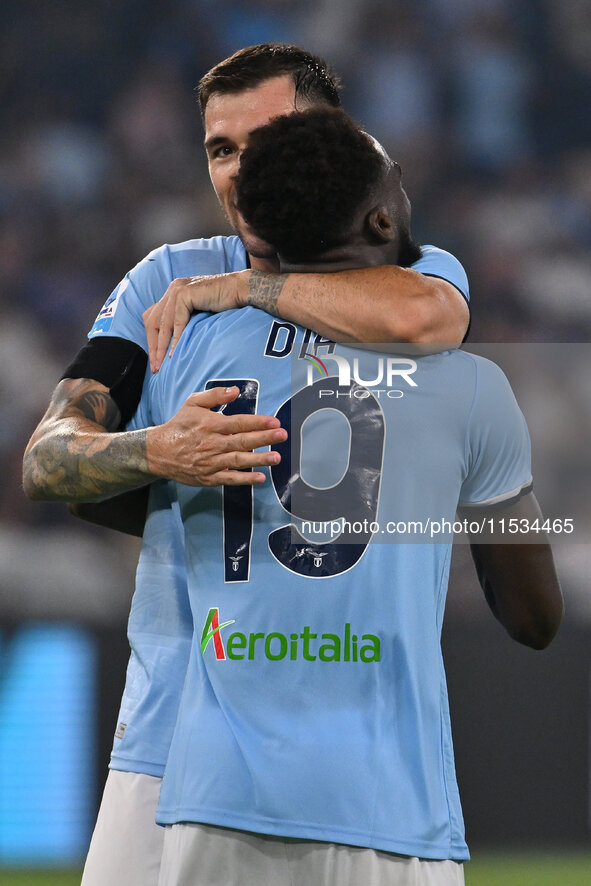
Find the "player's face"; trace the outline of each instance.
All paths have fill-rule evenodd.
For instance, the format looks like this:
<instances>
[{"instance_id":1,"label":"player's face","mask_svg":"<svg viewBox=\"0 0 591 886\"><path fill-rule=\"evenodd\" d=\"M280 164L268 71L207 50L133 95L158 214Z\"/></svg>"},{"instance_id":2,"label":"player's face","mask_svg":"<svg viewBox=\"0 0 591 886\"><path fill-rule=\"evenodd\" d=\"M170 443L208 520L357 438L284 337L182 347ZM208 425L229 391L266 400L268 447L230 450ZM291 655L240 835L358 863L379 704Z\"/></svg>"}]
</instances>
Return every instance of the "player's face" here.
<instances>
[{"instance_id":1,"label":"player's face","mask_svg":"<svg viewBox=\"0 0 591 886\"><path fill-rule=\"evenodd\" d=\"M293 112L295 108L295 88L291 76L283 75L267 80L255 88L232 94L214 94L207 103L204 116L206 149L210 176L215 192L230 223L241 239L251 257L252 266L257 267L256 258L267 259L274 258L274 250L264 241L254 235L236 208L234 179L238 171L241 154L245 148L251 131L269 122L272 118Z\"/></svg>"}]
</instances>

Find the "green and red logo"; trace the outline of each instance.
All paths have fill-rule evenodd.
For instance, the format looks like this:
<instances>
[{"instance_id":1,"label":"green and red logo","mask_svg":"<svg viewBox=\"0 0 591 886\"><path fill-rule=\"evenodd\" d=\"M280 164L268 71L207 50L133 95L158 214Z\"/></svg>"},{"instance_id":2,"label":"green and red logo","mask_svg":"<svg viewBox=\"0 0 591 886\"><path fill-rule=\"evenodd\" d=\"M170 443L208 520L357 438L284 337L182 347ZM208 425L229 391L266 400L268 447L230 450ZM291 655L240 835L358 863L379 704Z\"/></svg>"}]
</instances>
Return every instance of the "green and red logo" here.
<instances>
[{"instance_id":1,"label":"green and red logo","mask_svg":"<svg viewBox=\"0 0 591 886\"><path fill-rule=\"evenodd\" d=\"M224 628L235 623L235 619L220 623L219 607L211 607L209 611L203 628L200 647L202 656L212 640L216 660L253 660L262 658L274 662L286 659L292 661L304 660L308 661L366 663L381 661L381 640L377 634L356 632L348 621L338 631L320 633L307 624L301 630L285 633L274 631L266 633L259 631L247 633L236 631L227 636L225 648L220 631Z\"/></svg>"},{"instance_id":2,"label":"green and red logo","mask_svg":"<svg viewBox=\"0 0 591 886\"><path fill-rule=\"evenodd\" d=\"M203 629L201 640L201 652L204 653L207 646L211 640L213 640L216 658L218 660L226 660L226 655L222 639L220 632L222 628L234 623L234 619L220 624L219 621L219 608L215 607L210 609Z\"/></svg>"}]
</instances>

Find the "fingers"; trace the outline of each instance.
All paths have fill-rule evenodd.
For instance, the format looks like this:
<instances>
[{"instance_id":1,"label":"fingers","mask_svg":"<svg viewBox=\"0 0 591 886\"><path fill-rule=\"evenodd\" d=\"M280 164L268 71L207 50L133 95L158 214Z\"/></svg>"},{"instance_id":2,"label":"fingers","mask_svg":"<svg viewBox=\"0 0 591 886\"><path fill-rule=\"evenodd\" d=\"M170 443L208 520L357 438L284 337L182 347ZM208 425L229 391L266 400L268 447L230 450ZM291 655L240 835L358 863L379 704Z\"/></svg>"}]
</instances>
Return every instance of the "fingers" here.
<instances>
[{"instance_id":1,"label":"fingers","mask_svg":"<svg viewBox=\"0 0 591 886\"><path fill-rule=\"evenodd\" d=\"M262 431L280 428L280 422L276 417L256 414L239 414L228 416L221 413L213 413L217 421L210 425L211 429L221 434L234 435L244 432ZM217 387L192 394L186 401L186 406L211 409L233 401L239 394L239 389L236 385L228 388ZM280 442L286 438L268 440L248 446L237 445L235 441L233 448L255 448L275 442Z\"/></svg>"},{"instance_id":2,"label":"fingers","mask_svg":"<svg viewBox=\"0 0 591 886\"><path fill-rule=\"evenodd\" d=\"M179 295L176 302L173 322L172 337L169 355L171 358L182 333L186 327L191 316L193 309L191 303L187 304L183 296L186 290L183 290Z\"/></svg>"},{"instance_id":3,"label":"fingers","mask_svg":"<svg viewBox=\"0 0 591 886\"><path fill-rule=\"evenodd\" d=\"M176 297L170 286L166 296L166 301L163 308L158 335L154 364L156 372L160 368L165 357L172 334L174 323L174 314L176 303Z\"/></svg>"},{"instance_id":4,"label":"fingers","mask_svg":"<svg viewBox=\"0 0 591 886\"><path fill-rule=\"evenodd\" d=\"M161 366L167 352L171 337L175 332L174 346L178 341L181 333L187 324L191 312L182 299L186 284L193 278L178 278L171 282L165 293L159 301L144 312L143 317L146 328L148 349L151 371L156 372Z\"/></svg>"},{"instance_id":5,"label":"fingers","mask_svg":"<svg viewBox=\"0 0 591 886\"><path fill-rule=\"evenodd\" d=\"M265 482L267 476L260 471L252 470L250 468L270 467L280 462L280 455L276 452L257 453L236 451L227 453L218 458L219 466L208 478L208 485L259 485Z\"/></svg>"},{"instance_id":6,"label":"fingers","mask_svg":"<svg viewBox=\"0 0 591 886\"><path fill-rule=\"evenodd\" d=\"M287 438L287 431L283 428L260 430L227 435L227 452L240 452L244 453L263 447L276 445L284 442ZM272 461L262 461L258 464L265 464L276 463ZM276 455L276 453L265 453L265 455ZM232 465L232 467L242 467L243 465Z\"/></svg>"},{"instance_id":7,"label":"fingers","mask_svg":"<svg viewBox=\"0 0 591 886\"><path fill-rule=\"evenodd\" d=\"M236 451L227 452L215 457L212 461L211 472L212 476L218 473L229 472L248 472L254 468L270 467L279 463L281 460L279 453L274 451L256 452Z\"/></svg>"},{"instance_id":8,"label":"fingers","mask_svg":"<svg viewBox=\"0 0 591 886\"><path fill-rule=\"evenodd\" d=\"M223 411L215 411L215 407L222 407L236 399L241 391L238 386L218 386L189 396L179 411L166 424L150 429L151 451L148 456L154 475L166 477L191 486L244 485L255 485L265 482L266 476L259 468L277 465L282 460L278 451L256 451L283 443L288 439L287 431L281 427L279 420L273 416L242 414L225 415Z\"/></svg>"},{"instance_id":9,"label":"fingers","mask_svg":"<svg viewBox=\"0 0 591 886\"><path fill-rule=\"evenodd\" d=\"M160 368L168 350L171 357L192 314L196 311L217 312L240 307L246 304L248 293L249 272L241 271L224 274L177 278L170 283L166 292L158 304L160 313L151 315L152 308L145 312L144 317L150 316L150 326L147 330L150 363L153 373Z\"/></svg>"},{"instance_id":10,"label":"fingers","mask_svg":"<svg viewBox=\"0 0 591 886\"><path fill-rule=\"evenodd\" d=\"M219 405L233 401L239 395L239 388L235 386L226 387L218 386L206 390L194 393L187 399L186 404L192 406L197 406L203 408L211 409Z\"/></svg>"},{"instance_id":11,"label":"fingers","mask_svg":"<svg viewBox=\"0 0 591 886\"><path fill-rule=\"evenodd\" d=\"M225 470L219 472L212 477L212 486L237 486L252 485L250 486L260 485L265 482L266 478L265 473L246 471L235 471Z\"/></svg>"},{"instance_id":12,"label":"fingers","mask_svg":"<svg viewBox=\"0 0 591 886\"><path fill-rule=\"evenodd\" d=\"M280 454L276 451L254 452L249 450L283 441L287 438L287 432L280 428L270 431L228 436L228 451L218 455L212 460L209 474L206 485L254 485L259 485L265 482L267 475L252 468L271 467L278 464L281 460Z\"/></svg>"},{"instance_id":13,"label":"fingers","mask_svg":"<svg viewBox=\"0 0 591 886\"><path fill-rule=\"evenodd\" d=\"M143 313L143 319L146 330L148 350L151 371L156 372L156 356L158 345L158 340L161 317L163 309L163 303L161 301L154 304Z\"/></svg>"},{"instance_id":14,"label":"fingers","mask_svg":"<svg viewBox=\"0 0 591 886\"><path fill-rule=\"evenodd\" d=\"M259 485L265 482L268 476L259 469L263 467L271 467L281 462L281 456L276 451L250 452L231 450L221 452L219 446L215 456L209 455L207 462L207 466L201 465L199 469L191 473L185 473L181 481L188 485L210 487L224 485Z\"/></svg>"},{"instance_id":15,"label":"fingers","mask_svg":"<svg viewBox=\"0 0 591 886\"><path fill-rule=\"evenodd\" d=\"M167 292L168 297L161 322L158 339L158 346L156 356L156 365L159 370L168 350L168 357L172 356L182 333L186 327L192 314L196 307L191 300L192 290L188 287L195 284L200 278L178 278L171 283Z\"/></svg>"}]
</instances>

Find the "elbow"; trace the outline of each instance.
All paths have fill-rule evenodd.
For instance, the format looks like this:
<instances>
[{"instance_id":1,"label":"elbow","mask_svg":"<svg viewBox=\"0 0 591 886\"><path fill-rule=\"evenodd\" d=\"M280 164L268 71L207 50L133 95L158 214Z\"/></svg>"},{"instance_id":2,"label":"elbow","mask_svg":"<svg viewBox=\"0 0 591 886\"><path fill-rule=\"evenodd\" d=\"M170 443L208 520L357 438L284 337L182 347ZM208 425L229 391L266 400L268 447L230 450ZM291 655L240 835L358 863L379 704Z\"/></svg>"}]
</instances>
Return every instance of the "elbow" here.
<instances>
[{"instance_id":1,"label":"elbow","mask_svg":"<svg viewBox=\"0 0 591 886\"><path fill-rule=\"evenodd\" d=\"M556 631L541 630L537 629L533 630L529 628L525 628L511 629L508 633L513 640L534 650L542 650L548 647L555 635Z\"/></svg>"},{"instance_id":2,"label":"elbow","mask_svg":"<svg viewBox=\"0 0 591 886\"><path fill-rule=\"evenodd\" d=\"M456 322L454 318L449 316L447 311L442 309L439 301L431 300L420 306L417 304L414 310L405 317L392 318L389 330L390 340L410 344L422 345L427 349L424 353L431 353L446 349L459 347L463 340L467 326L467 322Z\"/></svg>"},{"instance_id":3,"label":"elbow","mask_svg":"<svg viewBox=\"0 0 591 886\"><path fill-rule=\"evenodd\" d=\"M52 501L56 500L51 481L51 475L42 466L39 460L39 449L31 450L28 449L25 453L23 460L22 479L22 486L24 494L30 501Z\"/></svg>"},{"instance_id":4,"label":"elbow","mask_svg":"<svg viewBox=\"0 0 591 886\"><path fill-rule=\"evenodd\" d=\"M43 489L36 480L35 459L33 453L35 443L33 436L28 443L23 456L22 469L22 486L24 494L29 500L34 501L44 500Z\"/></svg>"},{"instance_id":5,"label":"elbow","mask_svg":"<svg viewBox=\"0 0 591 886\"><path fill-rule=\"evenodd\" d=\"M22 483L23 492L28 499L32 501L40 501L45 499L44 490L33 480L33 473L25 462L23 466Z\"/></svg>"},{"instance_id":6,"label":"elbow","mask_svg":"<svg viewBox=\"0 0 591 886\"><path fill-rule=\"evenodd\" d=\"M564 610L561 600L559 605L554 608L551 612L524 620L506 627L511 639L534 650L543 650L548 647L556 635L562 622Z\"/></svg>"},{"instance_id":7,"label":"elbow","mask_svg":"<svg viewBox=\"0 0 591 886\"><path fill-rule=\"evenodd\" d=\"M447 281L435 277L422 279L428 280L429 286L422 298L417 298L414 304L415 309L402 330L404 337L403 341L432 346L439 350L443 344L446 348L460 346L467 331L470 315L468 304L459 291Z\"/></svg>"},{"instance_id":8,"label":"elbow","mask_svg":"<svg viewBox=\"0 0 591 886\"><path fill-rule=\"evenodd\" d=\"M442 341L441 326L434 315L438 311L433 299L418 296L406 306L406 310L397 312L391 312L380 320L383 325L383 332L385 332L385 340L391 342L400 342L406 344L429 345L437 340Z\"/></svg>"},{"instance_id":9,"label":"elbow","mask_svg":"<svg viewBox=\"0 0 591 886\"><path fill-rule=\"evenodd\" d=\"M29 487L23 483L23 490L26 498L32 501L43 501L44 497L43 496L38 489Z\"/></svg>"}]
</instances>

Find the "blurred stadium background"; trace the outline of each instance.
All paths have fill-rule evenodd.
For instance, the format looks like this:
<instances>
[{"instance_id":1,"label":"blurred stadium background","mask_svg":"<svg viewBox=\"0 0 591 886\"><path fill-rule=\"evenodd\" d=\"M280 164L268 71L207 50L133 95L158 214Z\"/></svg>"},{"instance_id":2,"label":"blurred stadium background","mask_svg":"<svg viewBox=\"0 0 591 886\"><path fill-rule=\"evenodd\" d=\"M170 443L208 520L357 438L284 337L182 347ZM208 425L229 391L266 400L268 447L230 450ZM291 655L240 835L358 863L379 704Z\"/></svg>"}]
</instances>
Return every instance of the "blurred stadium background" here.
<instances>
[{"instance_id":1,"label":"blurred stadium background","mask_svg":"<svg viewBox=\"0 0 591 886\"><path fill-rule=\"evenodd\" d=\"M0 477L0 883L75 883L76 874L35 879L33 868L78 868L84 855L104 777L127 656L125 625L137 552L136 542L78 524L63 507L28 503L19 488L22 451L63 368L80 346L103 301L126 271L157 244L227 232L208 180L192 89L206 69L241 46L273 39L299 43L328 58L344 79L343 106L379 138L404 168L417 238L456 253L468 271L473 301L472 342L561 343L573 357L574 393L543 372L525 370L522 383L535 444L548 447L543 474L558 491L585 489L589 481L591 295L591 113L591 3L587 0L418 0L411 4L393 0L109 0L5 0L0 9ZM463 545L456 553L444 634L459 779L474 863L467 873L468 884L591 884L589 842L589 676L591 669L591 547L580 543L557 545L556 553L567 604L565 627L549 651L538 653L512 645L488 613ZM515 865L492 852L528 852L526 867ZM589 529L589 497L579 502L582 526Z\"/></svg>"}]
</instances>

